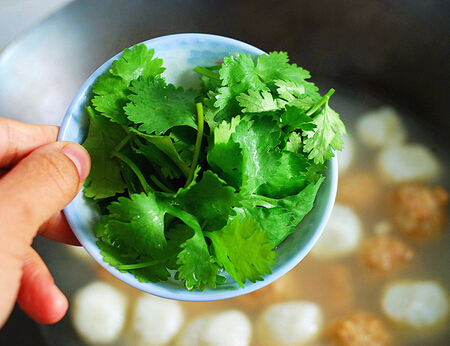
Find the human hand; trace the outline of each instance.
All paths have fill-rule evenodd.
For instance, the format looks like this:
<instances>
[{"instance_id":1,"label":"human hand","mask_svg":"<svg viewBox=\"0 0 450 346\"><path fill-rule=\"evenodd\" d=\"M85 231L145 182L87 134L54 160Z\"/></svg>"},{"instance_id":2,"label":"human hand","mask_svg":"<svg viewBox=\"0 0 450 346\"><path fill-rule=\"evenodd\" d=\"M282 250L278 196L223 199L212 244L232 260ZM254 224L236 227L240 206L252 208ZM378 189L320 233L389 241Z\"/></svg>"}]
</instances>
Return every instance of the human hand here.
<instances>
[{"instance_id":1,"label":"human hand","mask_svg":"<svg viewBox=\"0 0 450 346\"><path fill-rule=\"evenodd\" d=\"M38 322L47 324L59 321L66 313L68 306L68 300L55 284L45 264L31 246L34 237L38 234L54 240L74 245L78 244L61 210L76 196L90 170L90 158L85 149L74 143L56 141L59 129L55 126L30 125L7 119L0 118L0 290L0 328L4 325L17 301L23 310Z\"/></svg>"}]
</instances>

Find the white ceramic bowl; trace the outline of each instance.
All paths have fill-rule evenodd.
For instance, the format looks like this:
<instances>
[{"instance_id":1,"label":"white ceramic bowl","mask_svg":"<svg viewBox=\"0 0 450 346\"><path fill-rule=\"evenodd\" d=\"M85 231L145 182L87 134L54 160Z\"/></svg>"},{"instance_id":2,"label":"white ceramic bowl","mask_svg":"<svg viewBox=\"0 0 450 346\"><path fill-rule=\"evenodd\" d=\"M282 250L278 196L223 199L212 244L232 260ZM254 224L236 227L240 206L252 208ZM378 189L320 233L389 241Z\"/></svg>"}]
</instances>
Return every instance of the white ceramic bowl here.
<instances>
[{"instance_id":1,"label":"white ceramic bowl","mask_svg":"<svg viewBox=\"0 0 450 346\"><path fill-rule=\"evenodd\" d=\"M320 236L329 218L336 196L338 175L337 160L335 156L328 164L328 169L325 174L326 178L319 191L314 208L310 212L297 227L297 231L290 235L276 250L278 256L272 269L272 274L265 276L263 281L249 282L242 289L230 276L224 284L218 284L217 289L207 289L203 291L187 291L182 282L176 281L170 281L158 283L140 283L131 273L123 273L105 262L96 244L97 239L94 234L93 227L99 218L92 201L85 198L82 192L64 209L65 215L76 236L92 257L106 270L122 281L138 289L148 293L167 298L189 301L208 301L229 298L245 294L254 291L267 285L284 275L300 262L312 248ZM156 38L143 42L147 47L155 49L155 56L163 59L166 69L163 74L166 78L167 82L186 87L199 87L198 78L193 74L186 73L198 65L209 66L231 54L241 52L257 56L266 53L261 50L250 45L233 39L220 36L205 34L176 34ZM60 140L82 143L87 135L88 118L85 108L91 98L91 88L97 77L110 68L113 61L117 59L118 55L110 59L91 75L83 85L69 107L62 124L59 137Z\"/></svg>"}]
</instances>

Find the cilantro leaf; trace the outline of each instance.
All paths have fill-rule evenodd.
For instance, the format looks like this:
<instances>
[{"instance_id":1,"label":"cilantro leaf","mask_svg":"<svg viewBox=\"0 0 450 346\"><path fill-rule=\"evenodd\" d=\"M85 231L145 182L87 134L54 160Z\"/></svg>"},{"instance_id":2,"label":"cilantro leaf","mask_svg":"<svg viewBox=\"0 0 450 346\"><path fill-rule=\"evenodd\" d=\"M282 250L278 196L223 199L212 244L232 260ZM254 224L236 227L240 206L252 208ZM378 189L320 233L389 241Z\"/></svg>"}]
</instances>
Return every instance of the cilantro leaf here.
<instances>
[{"instance_id":1,"label":"cilantro leaf","mask_svg":"<svg viewBox=\"0 0 450 346\"><path fill-rule=\"evenodd\" d=\"M187 188L183 188L178 191L175 200L178 207L183 209L196 217L199 223L203 225L204 231L214 231L222 228L226 223L232 208L239 205L241 195L237 194L234 188L227 185L225 181L221 179L215 174L209 170L204 172L201 180L197 183L192 183Z\"/></svg>"},{"instance_id":2,"label":"cilantro leaf","mask_svg":"<svg viewBox=\"0 0 450 346\"><path fill-rule=\"evenodd\" d=\"M263 276L272 272L270 266L273 266L276 253L273 249L273 244L269 242L267 233L261 230L258 222L247 217L242 220L238 217L231 219L221 230L205 234L211 239L215 259L236 281L242 288L247 279L252 282L263 280Z\"/></svg>"},{"instance_id":3,"label":"cilantro leaf","mask_svg":"<svg viewBox=\"0 0 450 346\"><path fill-rule=\"evenodd\" d=\"M284 80L303 85L307 94L314 100L320 99L320 95L318 92L318 88L313 83L305 81L311 77L310 72L294 64L290 64L287 52L271 52L268 54L259 55L257 62L257 70L258 74L265 83L270 84L275 84L279 80Z\"/></svg>"},{"instance_id":4,"label":"cilantro leaf","mask_svg":"<svg viewBox=\"0 0 450 346\"><path fill-rule=\"evenodd\" d=\"M147 50L147 48L144 43L133 47L133 49L125 49L121 55L121 57L113 62L110 72L112 75L121 77L124 82L124 84L128 86L132 80L135 80L141 76L145 79L151 76L159 75L166 69L162 67L163 60L158 58L153 59L154 53L154 49Z\"/></svg>"},{"instance_id":5,"label":"cilantro leaf","mask_svg":"<svg viewBox=\"0 0 450 346\"><path fill-rule=\"evenodd\" d=\"M239 115L240 111L240 107L236 97L243 93L244 93L251 89L257 91L268 90L267 86L261 81L255 69L255 65L251 56L241 53L237 53L225 58L219 73L223 85L218 89L217 94L213 93L209 97L215 100L214 105L221 112L216 115L215 121L219 121Z\"/></svg>"},{"instance_id":6,"label":"cilantro leaf","mask_svg":"<svg viewBox=\"0 0 450 346\"><path fill-rule=\"evenodd\" d=\"M271 180L260 186L255 193L274 198L282 198L299 193L310 181L309 180L308 170L310 163L306 157L300 153L285 151L281 153L280 163L277 167L277 169Z\"/></svg>"},{"instance_id":7,"label":"cilantro leaf","mask_svg":"<svg viewBox=\"0 0 450 346\"><path fill-rule=\"evenodd\" d=\"M124 112L123 108L128 101L127 96L129 92L126 86L119 77L108 74L101 75L93 86L93 92L95 95L92 100L92 104L97 112L108 118L113 122L123 125L128 125L129 122Z\"/></svg>"},{"instance_id":8,"label":"cilantro leaf","mask_svg":"<svg viewBox=\"0 0 450 346\"><path fill-rule=\"evenodd\" d=\"M213 140L207 153L207 161L212 168L217 174L228 182L228 184L238 189L242 184L243 160L242 155L242 151L238 142L231 140L231 136L236 130L236 126L240 123L241 119L239 116L231 119L230 124L224 121L213 130Z\"/></svg>"},{"instance_id":9,"label":"cilantro leaf","mask_svg":"<svg viewBox=\"0 0 450 346\"><path fill-rule=\"evenodd\" d=\"M285 197L281 199L271 198L259 195L248 195L240 202L243 206L240 213L251 217L260 223L262 229L269 233L268 239L276 248L287 236L295 231L296 227L309 212L313 208L318 190L324 181L324 177L320 177L317 182L313 182L309 184L297 194Z\"/></svg>"},{"instance_id":10,"label":"cilantro leaf","mask_svg":"<svg viewBox=\"0 0 450 346\"><path fill-rule=\"evenodd\" d=\"M292 106L287 105L285 111L280 116L280 124L284 126L288 126L292 130L296 129L297 130L313 131L318 126L313 123L313 119L300 109L298 107Z\"/></svg>"},{"instance_id":11,"label":"cilantro leaf","mask_svg":"<svg viewBox=\"0 0 450 346\"><path fill-rule=\"evenodd\" d=\"M264 112L276 110L283 108L286 103L287 102L278 98L274 99L271 93L265 90L260 92L252 89L248 89L247 93L242 93L235 98L239 103L239 105L243 108L242 111L243 113L250 112L256 113L257 112Z\"/></svg>"},{"instance_id":12,"label":"cilantro leaf","mask_svg":"<svg viewBox=\"0 0 450 346\"><path fill-rule=\"evenodd\" d=\"M129 88L132 93L127 97L131 102L127 104L124 108L129 120L139 125L138 130L149 134L163 134L173 127L186 125L197 129L195 118L196 113L195 104L196 92L192 89L185 90L182 86L177 88L172 84L166 85L163 78L158 76L145 79L141 78L135 80Z\"/></svg>"},{"instance_id":13,"label":"cilantro leaf","mask_svg":"<svg viewBox=\"0 0 450 346\"><path fill-rule=\"evenodd\" d=\"M334 155L332 149L337 150L343 150L343 141L340 137L340 135L346 135L346 130L344 125L340 119L338 113L329 107L329 99L331 91L321 100L317 103L317 107L324 103L318 114L313 115L313 123L316 127L315 131L305 131L304 152L309 153L308 157L317 164L322 164L326 161L331 159Z\"/></svg>"},{"instance_id":14,"label":"cilantro leaf","mask_svg":"<svg viewBox=\"0 0 450 346\"><path fill-rule=\"evenodd\" d=\"M202 233L196 232L194 236L181 245L183 249L178 256L177 264L179 265L178 272L178 278L181 280L185 280L185 287L189 290L194 290L199 289L202 291L205 289L207 284L212 288L216 288L216 278L218 273L219 267L213 259L210 253L205 239Z\"/></svg>"},{"instance_id":15,"label":"cilantro leaf","mask_svg":"<svg viewBox=\"0 0 450 346\"><path fill-rule=\"evenodd\" d=\"M147 149L151 151L147 151L141 147L141 151L148 157L150 161L155 160L161 160L157 163L165 170L162 170L166 172L166 176L170 175L178 177L180 175L176 173L177 169L185 176L187 177L189 170L189 162L185 162L180 156L171 137L169 136L165 136L149 135L135 130L131 130L147 141ZM152 145L161 151L166 156L154 156L155 152L150 145Z\"/></svg>"},{"instance_id":16,"label":"cilantro leaf","mask_svg":"<svg viewBox=\"0 0 450 346\"><path fill-rule=\"evenodd\" d=\"M148 195L142 193L129 196L131 198L119 197L117 202L112 202L108 207L110 214L103 218L100 223L103 228L102 235L112 239L113 243L119 241L134 249L138 253L146 255L152 255L155 250L164 248L167 243L164 233L164 218L166 211L164 207L159 204L155 194Z\"/></svg>"},{"instance_id":17,"label":"cilantro leaf","mask_svg":"<svg viewBox=\"0 0 450 346\"><path fill-rule=\"evenodd\" d=\"M241 147L243 164L242 177L242 190L246 193L252 193L261 185L271 180L276 171L281 153L275 148L280 144L281 131L276 122L268 117L263 117L254 122L241 121L236 128L236 132L232 134L232 140L238 143Z\"/></svg>"},{"instance_id":18,"label":"cilantro leaf","mask_svg":"<svg viewBox=\"0 0 450 346\"><path fill-rule=\"evenodd\" d=\"M108 198L124 191L126 186L121 174L121 166L119 162L110 156L111 152L126 135L121 126L115 123L110 122L107 118L97 115L92 109L88 108L89 120L90 118L88 133L87 137L83 143L83 145L90 154L93 164L89 175L85 182L84 195L89 198L100 199Z\"/></svg>"}]
</instances>

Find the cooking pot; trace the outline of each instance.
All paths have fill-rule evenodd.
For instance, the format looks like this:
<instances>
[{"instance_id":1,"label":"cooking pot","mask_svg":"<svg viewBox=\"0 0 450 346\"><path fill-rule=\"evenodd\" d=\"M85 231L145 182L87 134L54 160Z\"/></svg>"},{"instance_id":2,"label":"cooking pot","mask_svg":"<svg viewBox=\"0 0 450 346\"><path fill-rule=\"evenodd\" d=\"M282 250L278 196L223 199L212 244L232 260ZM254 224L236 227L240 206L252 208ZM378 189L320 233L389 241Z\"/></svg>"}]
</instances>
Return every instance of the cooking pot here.
<instances>
[{"instance_id":1,"label":"cooking pot","mask_svg":"<svg viewBox=\"0 0 450 346\"><path fill-rule=\"evenodd\" d=\"M0 58L0 115L26 122L59 125L74 95L86 78L107 59L133 44L155 37L174 33L193 32L209 33L232 37L268 51L288 51L291 61L309 70L322 91L329 87L342 88L358 97L372 96L394 106L413 117L426 128L429 134L438 138L443 147L450 148L448 132L450 124L447 101L450 90L450 3L445 0L411 1L401 0L384 1L364 0L359 1L329 0L318 1L270 0L185 1L167 0L111 0L107 1L79 0L72 3L31 30L4 50ZM70 328L68 322L60 324L60 337L49 338L44 327L37 325L16 308L7 324L0 332L0 345L73 345L63 338ZM56 282L69 293L73 283L90 279L83 275L83 267L60 261L50 267L57 279L62 272L73 272L73 277L67 282ZM36 239L35 246L45 260L50 262L60 254L59 246L43 239Z\"/></svg>"}]
</instances>

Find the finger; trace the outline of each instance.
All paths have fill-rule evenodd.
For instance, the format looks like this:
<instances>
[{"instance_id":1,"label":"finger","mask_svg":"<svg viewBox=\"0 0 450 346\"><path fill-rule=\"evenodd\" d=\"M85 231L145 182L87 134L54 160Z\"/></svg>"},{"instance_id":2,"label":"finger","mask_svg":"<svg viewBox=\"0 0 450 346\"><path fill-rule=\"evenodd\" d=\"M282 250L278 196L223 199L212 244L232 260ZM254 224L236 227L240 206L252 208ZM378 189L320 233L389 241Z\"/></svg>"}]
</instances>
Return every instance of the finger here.
<instances>
[{"instance_id":1,"label":"finger","mask_svg":"<svg viewBox=\"0 0 450 346\"><path fill-rule=\"evenodd\" d=\"M53 279L48 269L43 261L37 253L29 246L29 251L23 262L21 284L17 299L20 306L30 317L40 323L49 324L58 322L65 314L68 308L68 300L55 284Z\"/></svg>"},{"instance_id":2,"label":"finger","mask_svg":"<svg viewBox=\"0 0 450 346\"><path fill-rule=\"evenodd\" d=\"M10 233L9 237L23 237L24 242L30 244L42 224L62 209L75 197L88 173L90 166L90 159L86 150L77 144L65 142L53 142L34 151L7 173L0 181L0 219L3 223L0 234L5 237L4 233Z\"/></svg>"},{"instance_id":3,"label":"finger","mask_svg":"<svg viewBox=\"0 0 450 346\"><path fill-rule=\"evenodd\" d=\"M48 220L39 228L38 235L42 236L49 239L63 243L71 245L80 245L65 217L64 213L61 211L54 215Z\"/></svg>"},{"instance_id":4,"label":"finger","mask_svg":"<svg viewBox=\"0 0 450 346\"><path fill-rule=\"evenodd\" d=\"M57 139L59 129L57 126L43 125L33 125L20 122L13 120L0 117L0 168L12 167L26 156L32 151L43 145L53 142Z\"/></svg>"}]
</instances>

